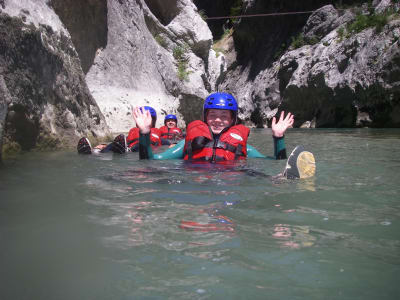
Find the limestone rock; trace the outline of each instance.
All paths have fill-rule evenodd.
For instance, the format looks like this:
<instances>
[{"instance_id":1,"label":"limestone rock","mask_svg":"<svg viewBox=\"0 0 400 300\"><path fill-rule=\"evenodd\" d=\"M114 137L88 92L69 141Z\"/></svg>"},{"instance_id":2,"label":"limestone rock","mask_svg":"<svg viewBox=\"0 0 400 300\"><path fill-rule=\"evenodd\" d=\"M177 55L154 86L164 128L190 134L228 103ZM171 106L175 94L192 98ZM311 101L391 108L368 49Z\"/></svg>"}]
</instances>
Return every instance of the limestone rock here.
<instances>
[{"instance_id":1,"label":"limestone rock","mask_svg":"<svg viewBox=\"0 0 400 300\"><path fill-rule=\"evenodd\" d=\"M316 10L309 18L302 30L305 44L298 48L290 47L267 66L255 68L255 60L244 61L236 66L229 69L225 76L225 80L219 85L220 89L231 91L239 100L242 109L241 117L254 123L261 128L267 126L270 119L278 110L289 110L295 114L295 126L299 126L305 122L315 119L316 127L351 127L358 126L399 127L400 94L399 90L400 80L400 61L399 48L400 19L394 15L388 18L388 23L379 30L371 27L355 32L347 32L347 24L351 24L357 16L350 10L339 12L329 5ZM248 3L248 5L257 5L258 1ZM313 43L309 42L313 37L317 39ZM369 117L360 117L365 112ZM266 52L265 57L270 57L270 53ZM381 5L387 8L382 1ZM396 5L391 4L396 10ZM363 13L369 13L366 9Z\"/></svg>"},{"instance_id":2,"label":"limestone rock","mask_svg":"<svg viewBox=\"0 0 400 300\"><path fill-rule=\"evenodd\" d=\"M199 104L207 95L219 76L218 71L224 63L218 60L209 59L211 49L212 36L206 24L199 15L196 8L190 0L178 0L156 1L145 0L129 1L115 1L109 0L107 17L108 23L107 46L99 50L86 77L90 89L106 118L107 122L114 132L125 132L135 125L131 115L132 106L150 105L155 108L158 114L157 126L163 125L163 116L172 113L178 115L179 125L183 127L195 116L200 115L191 111L198 109Z\"/></svg>"},{"instance_id":3,"label":"limestone rock","mask_svg":"<svg viewBox=\"0 0 400 300\"><path fill-rule=\"evenodd\" d=\"M47 146L54 147L75 145L79 137L83 135L101 137L109 134L108 127L102 114L87 87L78 56L72 43L67 30L63 27L57 16L44 1L6 1L4 10L0 15L1 45L0 56L0 72L10 96L6 121L4 128L5 143L17 143L22 150L29 150L33 148Z\"/></svg>"}]
</instances>

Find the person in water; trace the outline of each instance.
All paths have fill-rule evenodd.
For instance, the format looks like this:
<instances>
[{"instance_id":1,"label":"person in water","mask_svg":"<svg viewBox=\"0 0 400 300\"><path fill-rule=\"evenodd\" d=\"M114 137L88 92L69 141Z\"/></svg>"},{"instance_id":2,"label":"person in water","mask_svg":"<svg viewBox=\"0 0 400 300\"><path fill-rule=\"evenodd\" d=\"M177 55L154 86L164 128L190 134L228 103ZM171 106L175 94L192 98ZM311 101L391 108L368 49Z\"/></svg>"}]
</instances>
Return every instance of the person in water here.
<instances>
[{"instance_id":1,"label":"person in water","mask_svg":"<svg viewBox=\"0 0 400 300\"><path fill-rule=\"evenodd\" d=\"M135 127L130 129L127 137L122 134L117 136L112 143L106 144L102 144L95 146L97 147L92 148L90 142L86 137L82 137L79 141L77 146L77 150L80 154L103 153L110 152L119 153L123 153L131 151L133 152L138 150L139 146L139 127ZM150 127L150 132L149 136L151 145L152 147L156 147L165 144L169 145L172 144L168 141L161 139L161 134L159 130L155 126L157 119L157 114L153 107L148 106L144 106L141 108L149 113L151 122Z\"/></svg>"},{"instance_id":2,"label":"person in water","mask_svg":"<svg viewBox=\"0 0 400 300\"><path fill-rule=\"evenodd\" d=\"M179 140L183 139L183 135L181 129L177 127L177 120L178 122L176 115L172 114L170 114L165 116L164 122L164 126L163 126L159 128L161 136L162 139L166 139L170 141L175 144Z\"/></svg>"},{"instance_id":3,"label":"person in water","mask_svg":"<svg viewBox=\"0 0 400 300\"><path fill-rule=\"evenodd\" d=\"M150 142L151 120L149 112L145 111L138 107L133 109L133 116L139 130L139 153L140 159L166 159L179 158L193 162L208 162L212 163L235 160L241 160L250 157L267 158L247 143L250 129L243 125L237 123L237 118L238 106L235 98L231 94L218 92L210 95L205 99L203 110L203 121L199 120L191 122L187 127L185 140L180 142L174 147L162 153L154 155L150 146ZM315 172L315 161L312 153L304 150L303 146L297 146L289 158L284 174L288 178L303 178L313 176ZM287 159L284 134L288 128L292 127L294 120L294 116L289 112L287 115L282 111L278 120L273 116L271 128L274 144L274 159Z\"/></svg>"}]
</instances>

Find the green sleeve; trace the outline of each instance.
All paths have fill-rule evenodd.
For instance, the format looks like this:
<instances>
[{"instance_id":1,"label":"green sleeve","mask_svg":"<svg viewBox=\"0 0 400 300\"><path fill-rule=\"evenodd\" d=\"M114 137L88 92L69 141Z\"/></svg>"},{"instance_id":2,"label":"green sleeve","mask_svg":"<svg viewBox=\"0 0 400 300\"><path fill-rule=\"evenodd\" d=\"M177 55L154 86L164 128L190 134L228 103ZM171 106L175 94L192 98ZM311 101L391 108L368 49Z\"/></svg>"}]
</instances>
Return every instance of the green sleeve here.
<instances>
[{"instance_id":1,"label":"green sleeve","mask_svg":"<svg viewBox=\"0 0 400 300\"><path fill-rule=\"evenodd\" d=\"M286 159L286 149L284 141L284 137L279 138L273 137L274 143L274 157L268 156L266 156L262 154L252 146L251 145L247 145L247 157L252 158L257 158L278 159Z\"/></svg>"},{"instance_id":2,"label":"green sleeve","mask_svg":"<svg viewBox=\"0 0 400 300\"><path fill-rule=\"evenodd\" d=\"M177 143L174 147L170 148L165 151L161 153L157 154L154 155L154 159L158 160L175 159L183 159L183 152L185 141L186 140L181 140L181 141Z\"/></svg>"},{"instance_id":3,"label":"green sleeve","mask_svg":"<svg viewBox=\"0 0 400 300\"><path fill-rule=\"evenodd\" d=\"M248 144L247 145L247 157L252 158L265 158L267 157L262 154L252 146Z\"/></svg>"},{"instance_id":4,"label":"green sleeve","mask_svg":"<svg viewBox=\"0 0 400 300\"><path fill-rule=\"evenodd\" d=\"M150 135L149 133L147 134L140 134L139 137L139 158L142 159L153 159L154 157L151 147Z\"/></svg>"},{"instance_id":5,"label":"green sleeve","mask_svg":"<svg viewBox=\"0 0 400 300\"><path fill-rule=\"evenodd\" d=\"M275 159L285 159L287 158L285 142L284 141L284 136L280 137L273 137L274 145L274 155Z\"/></svg>"}]
</instances>

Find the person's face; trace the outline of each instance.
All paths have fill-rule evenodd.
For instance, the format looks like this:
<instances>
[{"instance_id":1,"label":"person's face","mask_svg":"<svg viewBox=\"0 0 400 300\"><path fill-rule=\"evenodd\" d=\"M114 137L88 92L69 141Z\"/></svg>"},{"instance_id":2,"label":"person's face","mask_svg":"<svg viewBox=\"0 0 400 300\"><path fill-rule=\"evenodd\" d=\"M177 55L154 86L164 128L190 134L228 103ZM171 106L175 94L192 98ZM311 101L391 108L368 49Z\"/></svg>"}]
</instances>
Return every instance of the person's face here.
<instances>
[{"instance_id":1,"label":"person's face","mask_svg":"<svg viewBox=\"0 0 400 300\"><path fill-rule=\"evenodd\" d=\"M209 109L206 114L206 124L210 126L211 130L214 134L219 134L224 128L229 127L232 123L233 120L232 115L230 110L213 109Z\"/></svg>"},{"instance_id":2,"label":"person's face","mask_svg":"<svg viewBox=\"0 0 400 300\"><path fill-rule=\"evenodd\" d=\"M168 128L175 128L176 126L176 121L173 119L167 119L165 123Z\"/></svg>"}]
</instances>

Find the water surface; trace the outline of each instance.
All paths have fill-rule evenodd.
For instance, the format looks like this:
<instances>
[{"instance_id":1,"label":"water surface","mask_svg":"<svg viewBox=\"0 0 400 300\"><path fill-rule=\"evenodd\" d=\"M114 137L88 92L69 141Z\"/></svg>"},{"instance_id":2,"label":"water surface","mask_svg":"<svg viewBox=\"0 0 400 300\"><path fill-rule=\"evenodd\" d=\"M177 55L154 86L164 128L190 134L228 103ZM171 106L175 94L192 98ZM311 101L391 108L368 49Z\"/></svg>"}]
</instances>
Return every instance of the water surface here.
<instances>
[{"instance_id":1,"label":"water surface","mask_svg":"<svg viewBox=\"0 0 400 300\"><path fill-rule=\"evenodd\" d=\"M359 129L355 130L290 130L286 136L287 149L292 149L298 144L303 144L314 153L317 161L317 174L313 179L292 181L274 181L267 175L275 175L283 169L285 162L251 158L244 163L227 166L192 166L179 161L139 161L137 154L119 155L108 154L83 156L72 152L30 153L7 163L0 171L0 299L220 299L224 297L237 299L398 299L400 295L400 201L399 175L400 159L400 130ZM270 130L253 130L249 142L261 152L270 156L273 150Z\"/></svg>"}]
</instances>

